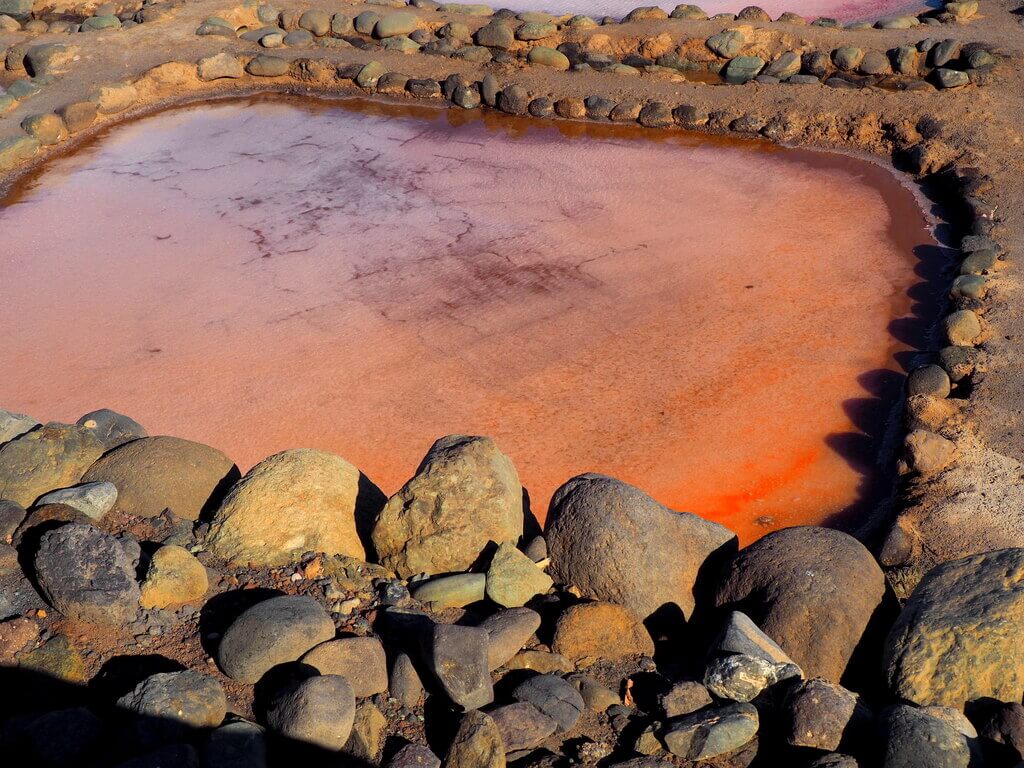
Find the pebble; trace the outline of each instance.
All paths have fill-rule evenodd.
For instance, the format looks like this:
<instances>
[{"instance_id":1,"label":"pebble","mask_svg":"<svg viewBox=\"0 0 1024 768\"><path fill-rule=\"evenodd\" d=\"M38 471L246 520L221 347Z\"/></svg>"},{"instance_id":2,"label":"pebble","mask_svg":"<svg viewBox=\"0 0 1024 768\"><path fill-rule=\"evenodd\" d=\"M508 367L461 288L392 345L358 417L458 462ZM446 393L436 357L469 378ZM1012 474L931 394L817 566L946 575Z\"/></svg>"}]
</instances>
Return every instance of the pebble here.
<instances>
[{"instance_id":1,"label":"pebble","mask_svg":"<svg viewBox=\"0 0 1024 768\"><path fill-rule=\"evenodd\" d=\"M536 46L531 48L527 57L529 63L545 66L561 71L568 71L570 67L570 61L563 53L554 48L543 46Z\"/></svg>"},{"instance_id":2,"label":"pebble","mask_svg":"<svg viewBox=\"0 0 1024 768\"><path fill-rule=\"evenodd\" d=\"M512 25L501 21L493 21L478 29L474 37L477 45L503 50L507 50L513 47L515 43L515 34Z\"/></svg>"},{"instance_id":3,"label":"pebble","mask_svg":"<svg viewBox=\"0 0 1024 768\"><path fill-rule=\"evenodd\" d=\"M339 751L344 748L351 734L355 717L355 697L351 687L344 677L333 675L324 675L307 678L274 699L266 714L266 722L271 729L285 737L303 742L326 750Z\"/></svg>"},{"instance_id":4,"label":"pebble","mask_svg":"<svg viewBox=\"0 0 1024 768\"><path fill-rule=\"evenodd\" d=\"M408 35L418 28L420 23L418 15L409 12L400 11L395 13L389 13L380 18L374 26L373 35L380 39L402 35Z\"/></svg>"},{"instance_id":5,"label":"pebble","mask_svg":"<svg viewBox=\"0 0 1024 768\"><path fill-rule=\"evenodd\" d=\"M537 595L545 593L553 587L553 580L535 562L508 541L499 546L493 557L486 575L486 596L497 604L507 608L520 607Z\"/></svg>"},{"instance_id":6,"label":"pebble","mask_svg":"<svg viewBox=\"0 0 1024 768\"><path fill-rule=\"evenodd\" d=\"M390 696L399 702L402 707L412 708L418 704L423 695L424 689L418 673L409 655L405 653L399 653L396 657L392 667L388 686Z\"/></svg>"},{"instance_id":7,"label":"pebble","mask_svg":"<svg viewBox=\"0 0 1024 768\"><path fill-rule=\"evenodd\" d=\"M591 662L601 659L620 660L637 656L650 656L654 654L654 644L647 630L637 617L624 607L613 603L596 601L582 603L569 607L559 616L551 646L553 651L577 662Z\"/></svg>"},{"instance_id":8,"label":"pebble","mask_svg":"<svg viewBox=\"0 0 1024 768\"><path fill-rule=\"evenodd\" d=\"M908 469L927 475L937 473L949 465L955 453L956 447L954 443L946 438L933 432L921 429L914 429L905 438L904 443L908 464Z\"/></svg>"},{"instance_id":9,"label":"pebble","mask_svg":"<svg viewBox=\"0 0 1024 768\"><path fill-rule=\"evenodd\" d=\"M385 764L386 768L441 768L441 761L427 746L417 743L408 743L397 751Z\"/></svg>"},{"instance_id":10,"label":"pebble","mask_svg":"<svg viewBox=\"0 0 1024 768\"><path fill-rule=\"evenodd\" d=\"M254 723L243 720L238 720L222 725L211 732L203 752L204 768L267 768L267 749L264 729Z\"/></svg>"},{"instance_id":11,"label":"pebble","mask_svg":"<svg viewBox=\"0 0 1024 768\"><path fill-rule=\"evenodd\" d=\"M40 422L33 418L24 414L16 413L0 409L0 445L8 442L30 431L40 425Z\"/></svg>"},{"instance_id":12,"label":"pebble","mask_svg":"<svg viewBox=\"0 0 1024 768\"><path fill-rule=\"evenodd\" d=\"M279 77L287 74L290 64L287 60L279 57L264 54L260 54L256 56L247 64L246 69L251 75L262 77Z\"/></svg>"},{"instance_id":13,"label":"pebble","mask_svg":"<svg viewBox=\"0 0 1024 768\"><path fill-rule=\"evenodd\" d=\"M311 9L303 12L299 19L298 24L299 28L308 31L317 37L322 37L328 34L331 29L331 15L325 11L320 9Z\"/></svg>"},{"instance_id":14,"label":"pebble","mask_svg":"<svg viewBox=\"0 0 1024 768\"><path fill-rule=\"evenodd\" d=\"M355 759L370 765L379 765L379 757L383 749L385 732L388 724L386 717L371 701L362 701L357 704L351 732L344 749L345 753Z\"/></svg>"},{"instance_id":15,"label":"pebble","mask_svg":"<svg viewBox=\"0 0 1024 768\"><path fill-rule=\"evenodd\" d=\"M910 373L907 380L907 387L908 395L927 395L933 397L944 398L949 396L951 388L951 383L948 375L944 369L938 365L932 364L918 367Z\"/></svg>"},{"instance_id":16,"label":"pebble","mask_svg":"<svg viewBox=\"0 0 1024 768\"><path fill-rule=\"evenodd\" d=\"M539 746L545 739L555 733L558 723L531 704L519 702L499 707L489 712L501 735L504 746L507 752Z\"/></svg>"},{"instance_id":17,"label":"pebble","mask_svg":"<svg viewBox=\"0 0 1024 768\"><path fill-rule=\"evenodd\" d=\"M93 520L99 521L113 508L117 498L117 489L111 482L90 482L71 487L50 492L42 496L36 501L35 506L42 506L48 504L63 504L78 510Z\"/></svg>"},{"instance_id":18,"label":"pebble","mask_svg":"<svg viewBox=\"0 0 1024 768\"><path fill-rule=\"evenodd\" d=\"M512 696L517 701L531 704L557 723L557 732L561 733L570 730L576 723L585 707L581 694L572 684L555 674L540 674L532 677L519 684L513 691Z\"/></svg>"},{"instance_id":19,"label":"pebble","mask_svg":"<svg viewBox=\"0 0 1024 768\"><path fill-rule=\"evenodd\" d=\"M723 71L725 80L728 84L743 84L755 78L765 66L765 62L762 58L755 56L738 56L730 60Z\"/></svg>"},{"instance_id":20,"label":"pebble","mask_svg":"<svg viewBox=\"0 0 1024 768\"><path fill-rule=\"evenodd\" d=\"M964 736L945 722L911 706L899 705L888 708L880 714L878 732L883 742L881 765L886 768L966 768L971 760L970 748Z\"/></svg>"},{"instance_id":21,"label":"pebble","mask_svg":"<svg viewBox=\"0 0 1024 768\"><path fill-rule=\"evenodd\" d=\"M567 679L580 693L586 707L592 711L599 713L606 712L610 707L622 704L620 697L609 688L590 676L582 674L574 674Z\"/></svg>"},{"instance_id":22,"label":"pebble","mask_svg":"<svg viewBox=\"0 0 1024 768\"><path fill-rule=\"evenodd\" d=\"M962 346L972 346L978 342L982 334L981 322L976 314L969 310L960 310L952 313L944 318L942 322L944 332L950 344Z\"/></svg>"},{"instance_id":23,"label":"pebble","mask_svg":"<svg viewBox=\"0 0 1024 768\"><path fill-rule=\"evenodd\" d=\"M939 363L947 373L951 381L959 381L971 375L977 366L979 354L973 347L947 346L939 351Z\"/></svg>"},{"instance_id":24,"label":"pebble","mask_svg":"<svg viewBox=\"0 0 1024 768\"><path fill-rule=\"evenodd\" d=\"M374 89L378 81L388 70L383 64L377 61L371 61L361 68L355 79L356 84L360 87L369 90Z\"/></svg>"},{"instance_id":25,"label":"pebble","mask_svg":"<svg viewBox=\"0 0 1024 768\"><path fill-rule=\"evenodd\" d=\"M381 19L381 15L373 11L364 11L354 18L353 23L355 30L361 34L371 35L377 24Z\"/></svg>"},{"instance_id":26,"label":"pebble","mask_svg":"<svg viewBox=\"0 0 1024 768\"><path fill-rule=\"evenodd\" d=\"M740 51L747 41L747 36L740 30L729 30L713 35L706 40L706 46L714 53L723 58L732 58L738 55Z\"/></svg>"},{"instance_id":27,"label":"pebble","mask_svg":"<svg viewBox=\"0 0 1024 768\"><path fill-rule=\"evenodd\" d=\"M970 78L967 72L946 68L939 68L935 70L935 76L941 88L946 89L958 88L970 84Z\"/></svg>"},{"instance_id":28,"label":"pebble","mask_svg":"<svg viewBox=\"0 0 1024 768\"><path fill-rule=\"evenodd\" d=\"M787 720L786 741L792 746L834 751L851 747L858 750L871 737L872 713L862 702L859 696L837 684L818 678L803 683L788 696L786 704Z\"/></svg>"},{"instance_id":29,"label":"pebble","mask_svg":"<svg viewBox=\"0 0 1024 768\"><path fill-rule=\"evenodd\" d=\"M782 648L766 634L745 614L739 611L731 611L719 635L712 645L712 652L720 654L743 654L756 657L777 664L795 664Z\"/></svg>"},{"instance_id":30,"label":"pebble","mask_svg":"<svg viewBox=\"0 0 1024 768\"><path fill-rule=\"evenodd\" d=\"M22 121L21 126L26 133L38 140L41 145L48 146L57 144L67 139L69 134L60 116L52 112L29 116Z\"/></svg>"}]
</instances>

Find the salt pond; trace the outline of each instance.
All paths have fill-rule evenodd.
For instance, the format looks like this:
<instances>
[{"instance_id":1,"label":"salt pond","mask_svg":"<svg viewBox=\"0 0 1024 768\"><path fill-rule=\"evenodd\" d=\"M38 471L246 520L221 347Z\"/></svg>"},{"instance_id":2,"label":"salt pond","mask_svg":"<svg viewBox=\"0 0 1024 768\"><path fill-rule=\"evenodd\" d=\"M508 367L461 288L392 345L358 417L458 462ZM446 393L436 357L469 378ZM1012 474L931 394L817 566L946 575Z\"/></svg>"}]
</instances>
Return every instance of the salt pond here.
<instances>
[{"instance_id":1,"label":"salt pond","mask_svg":"<svg viewBox=\"0 0 1024 768\"><path fill-rule=\"evenodd\" d=\"M0 326L6 331L0 406L65 421L97 407L112 407L141 421L154 434L175 434L218 446L245 468L266 455L288 447L321 447L344 455L390 493L410 476L434 437L456 432L491 435L514 460L540 516L557 484L579 472L600 471L635 483L666 504L722 520L748 537L789 523L824 521L863 504L880 478L872 463L898 381L894 356L906 348L917 247L932 243L914 196L881 168L850 158L630 128L538 123L491 114L267 97L176 109L120 127L72 155L56 160L11 197L0 215L5 244L0 260Z\"/></svg>"}]
</instances>

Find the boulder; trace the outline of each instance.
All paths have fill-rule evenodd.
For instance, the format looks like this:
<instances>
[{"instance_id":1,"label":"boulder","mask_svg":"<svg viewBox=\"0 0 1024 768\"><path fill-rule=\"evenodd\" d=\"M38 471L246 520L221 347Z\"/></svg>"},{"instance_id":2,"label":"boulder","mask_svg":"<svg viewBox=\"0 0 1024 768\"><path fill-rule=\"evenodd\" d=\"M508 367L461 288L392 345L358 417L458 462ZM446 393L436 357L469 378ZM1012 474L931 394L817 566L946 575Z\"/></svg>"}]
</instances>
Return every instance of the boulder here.
<instances>
[{"instance_id":1,"label":"boulder","mask_svg":"<svg viewBox=\"0 0 1024 768\"><path fill-rule=\"evenodd\" d=\"M531 749L541 744L545 739L554 734L558 725L556 721L529 703L519 702L495 708L488 713L497 727L506 751L510 752L523 749Z\"/></svg>"},{"instance_id":2,"label":"boulder","mask_svg":"<svg viewBox=\"0 0 1024 768\"><path fill-rule=\"evenodd\" d=\"M384 692L388 687L387 663L383 646L377 637L349 637L325 642L313 648L301 658L301 662L316 669L322 675L340 675L349 682L356 697L361 698Z\"/></svg>"},{"instance_id":3,"label":"boulder","mask_svg":"<svg viewBox=\"0 0 1024 768\"><path fill-rule=\"evenodd\" d=\"M34 561L36 579L50 603L62 613L70 618L93 624L122 625L132 622L138 613L140 594L135 578L134 567L125 550L116 538L91 526L78 523L70 523L43 534Z\"/></svg>"},{"instance_id":4,"label":"boulder","mask_svg":"<svg viewBox=\"0 0 1024 768\"><path fill-rule=\"evenodd\" d=\"M911 706L897 705L882 712L879 717L878 729L882 747L882 758L878 765L882 768L967 768L972 757L966 737L945 722Z\"/></svg>"},{"instance_id":5,"label":"boulder","mask_svg":"<svg viewBox=\"0 0 1024 768\"><path fill-rule=\"evenodd\" d=\"M188 670L154 674L142 681L129 693L121 697L117 703L118 707L137 716L131 720L131 728L138 742L147 746L152 746L187 739L194 729L214 728L220 725L227 713L227 700L221 684L211 677L195 670Z\"/></svg>"},{"instance_id":6,"label":"boulder","mask_svg":"<svg viewBox=\"0 0 1024 768\"><path fill-rule=\"evenodd\" d=\"M493 557L486 575L486 595L497 604L507 608L520 607L536 595L546 593L553 585L552 579L532 560L512 543L503 542Z\"/></svg>"},{"instance_id":7,"label":"boulder","mask_svg":"<svg viewBox=\"0 0 1024 768\"><path fill-rule=\"evenodd\" d=\"M165 545L157 549L150 561L145 579L141 586L141 606L147 609L172 607L198 601L204 597L209 587L208 575L205 568L195 556L181 546L173 545Z\"/></svg>"},{"instance_id":8,"label":"boulder","mask_svg":"<svg viewBox=\"0 0 1024 768\"><path fill-rule=\"evenodd\" d=\"M686 760L705 761L736 751L751 742L757 734L759 726L758 710L750 703L736 703L715 708L702 710L675 720L668 725L663 735L663 741L670 752Z\"/></svg>"},{"instance_id":9,"label":"boulder","mask_svg":"<svg viewBox=\"0 0 1024 768\"><path fill-rule=\"evenodd\" d=\"M736 551L736 536L726 528L690 513L678 513L658 503L635 487L603 475L588 474L573 478L555 492L548 515L546 537L551 563L548 571L558 583L575 586L584 597L620 604L645 618L665 607L674 606L688 619L695 607L698 576L705 570L714 570L722 558L727 558Z\"/></svg>"},{"instance_id":10,"label":"boulder","mask_svg":"<svg viewBox=\"0 0 1024 768\"><path fill-rule=\"evenodd\" d=\"M529 678L518 685L511 694L516 701L530 703L541 712L557 722L557 733L567 732L575 725L585 708L585 704L580 693L572 684L555 674L541 674Z\"/></svg>"},{"instance_id":11,"label":"boulder","mask_svg":"<svg viewBox=\"0 0 1024 768\"><path fill-rule=\"evenodd\" d=\"M399 12L389 13L380 18L375 25L373 32L374 36L381 39L397 36L407 36L416 30L419 26L419 17L410 12L400 11Z\"/></svg>"},{"instance_id":12,"label":"boulder","mask_svg":"<svg viewBox=\"0 0 1024 768\"><path fill-rule=\"evenodd\" d=\"M79 50L77 46L60 43L49 43L30 47L25 56L26 67L31 75L35 77L50 75L59 75L66 71L70 65L78 55Z\"/></svg>"},{"instance_id":13,"label":"boulder","mask_svg":"<svg viewBox=\"0 0 1024 768\"><path fill-rule=\"evenodd\" d=\"M39 426L40 422L33 418L24 414L16 413L0 409L0 445L7 443Z\"/></svg>"},{"instance_id":14,"label":"boulder","mask_svg":"<svg viewBox=\"0 0 1024 768\"><path fill-rule=\"evenodd\" d=\"M308 31L315 36L320 37L327 35L330 31L331 27L331 15L325 11L320 9L310 9L303 12L299 18L298 23L299 28Z\"/></svg>"},{"instance_id":15,"label":"boulder","mask_svg":"<svg viewBox=\"0 0 1024 768\"><path fill-rule=\"evenodd\" d=\"M388 688L389 696L399 702L401 706L408 708L416 707L424 693L423 684L410 656L404 652L397 655L392 666L388 682Z\"/></svg>"},{"instance_id":16,"label":"boulder","mask_svg":"<svg viewBox=\"0 0 1024 768\"><path fill-rule=\"evenodd\" d=\"M274 566L293 563L306 551L347 555L365 561L367 554L361 535L369 528L385 497L356 467L337 455L310 449L296 449L275 454L257 464L232 488L213 517L207 539L208 547L219 556L232 562Z\"/></svg>"},{"instance_id":17,"label":"boulder","mask_svg":"<svg viewBox=\"0 0 1024 768\"><path fill-rule=\"evenodd\" d=\"M355 716L355 698L351 687L343 677L335 675L326 675L307 678L276 697L266 712L266 722L271 729L285 737L329 751L339 751L346 745L351 733Z\"/></svg>"},{"instance_id":18,"label":"boulder","mask_svg":"<svg viewBox=\"0 0 1024 768\"><path fill-rule=\"evenodd\" d=\"M886 589L882 571L868 550L853 537L839 531L817 527L794 527L770 533L740 552L730 564L719 585L715 597L716 605L744 612L795 661L807 675L839 682L873 617L879 610Z\"/></svg>"},{"instance_id":19,"label":"boulder","mask_svg":"<svg viewBox=\"0 0 1024 768\"><path fill-rule=\"evenodd\" d=\"M276 665L297 660L313 647L334 637L335 627L329 615L312 597L283 595L260 602L243 612L229 627L222 637L217 655L219 665L226 675L239 682L256 683L269 670Z\"/></svg>"},{"instance_id":20,"label":"boulder","mask_svg":"<svg viewBox=\"0 0 1024 768\"><path fill-rule=\"evenodd\" d=\"M443 763L444 768L506 768L505 749L498 728L490 716L478 711L472 711L463 716Z\"/></svg>"},{"instance_id":21,"label":"boulder","mask_svg":"<svg viewBox=\"0 0 1024 768\"><path fill-rule=\"evenodd\" d=\"M50 504L62 504L78 510L91 519L96 521L100 520L113 508L117 498L117 488L110 482L91 482L49 492L37 500L36 506L42 506Z\"/></svg>"},{"instance_id":22,"label":"boulder","mask_svg":"<svg viewBox=\"0 0 1024 768\"><path fill-rule=\"evenodd\" d=\"M208 446L175 437L158 436L137 439L115 448L93 464L81 479L85 482L111 482L118 489L118 500L115 508L128 515L150 518L160 515L167 508L179 517L194 520L218 503L226 488L239 477L238 468L221 452Z\"/></svg>"},{"instance_id":23,"label":"boulder","mask_svg":"<svg viewBox=\"0 0 1024 768\"><path fill-rule=\"evenodd\" d=\"M984 697L1019 702L1024 696L1024 650L1018 640L1024 629L1024 548L1013 548L991 552L941 564L927 573L904 606L886 641L884 660L886 674L893 694L900 699L922 705L962 706L965 702Z\"/></svg>"},{"instance_id":24,"label":"boulder","mask_svg":"<svg viewBox=\"0 0 1024 768\"><path fill-rule=\"evenodd\" d=\"M424 458L415 476L388 500L373 529L373 543L382 564L404 577L422 572L437 573L468 570L490 543L517 542L523 533L523 497L522 488L514 466L489 438L453 435L437 440Z\"/></svg>"},{"instance_id":25,"label":"boulder","mask_svg":"<svg viewBox=\"0 0 1024 768\"><path fill-rule=\"evenodd\" d=\"M555 652L575 661L604 659L616 661L636 656L654 656L654 644L644 625L627 609L614 603L590 602L571 606L559 616L551 647Z\"/></svg>"},{"instance_id":26,"label":"boulder","mask_svg":"<svg viewBox=\"0 0 1024 768\"><path fill-rule=\"evenodd\" d=\"M86 471L103 453L103 445L92 432L76 425L49 423L0 446L0 498L13 501L27 508L44 494L55 489L69 487L79 482Z\"/></svg>"},{"instance_id":27,"label":"boulder","mask_svg":"<svg viewBox=\"0 0 1024 768\"><path fill-rule=\"evenodd\" d=\"M858 695L836 684L816 677L805 682L791 692L786 703L786 722L785 739L790 745L837 752L840 748L859 750L870 740L873 715L863 703Z\"/></svg>"},{"instance_id":28,"label":"boulder","mask_svg":"<svg viewBox=\"0 0 1024 768\"><path fill-rule=\"evenodd\" d=\"M426 665L441 688L451 701L466 710L476 709L485 706L493 701L494 695L488 662L488 635L485 629L455 625L435 624L421 637L422 653Z\"/></svg>"},{"instance_id":29,"label":"boulder","mask_svg":"<svg viewBox=\"0 0 1024 768\"><path fill-rule=\"evenodd\" d=\"M62 118L69 132L73 134L86 129L94 123L98 113L97 104L92 101L84 100L69 103L61 107L57 111ZM110 444L101 437L100 439L108 450L115 446ZM85 423L80 426L87 426Z\"/></svg>"},{"instance_id":30,"label":"boulder","mask_svg":"<svg viewBox=\"0 0 1024 768\"><path fill-rule=\"evenodd\" d=\"M527 608L514 608L498 612L486 618L479 626L488 633L488 669L493 672L507 662L521 650L541 625L541 616L536 612Z\"/></svg>"}]
</instances>

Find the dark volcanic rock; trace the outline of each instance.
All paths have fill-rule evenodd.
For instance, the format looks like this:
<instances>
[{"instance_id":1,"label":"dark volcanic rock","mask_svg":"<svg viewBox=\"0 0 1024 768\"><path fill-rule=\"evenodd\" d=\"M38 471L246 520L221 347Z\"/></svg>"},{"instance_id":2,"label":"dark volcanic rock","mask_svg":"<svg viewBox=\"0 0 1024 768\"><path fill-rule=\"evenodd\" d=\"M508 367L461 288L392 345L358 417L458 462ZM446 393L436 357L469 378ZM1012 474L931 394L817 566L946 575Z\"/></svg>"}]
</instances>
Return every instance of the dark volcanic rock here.
<instances>
[{"instance_id":1,"label":"dark volcanic rock","mask_svg":"<svg viewBox=\"0 0 1024 768\"><path fill-rule=\"evenodd\" d=\"M517 701L529 703L556 722L558 732L565 732L572 728L584 710L585 704L579 691L569 682L554 674L544 674L529 678L515 688L513 696Z\"/></svg>"},{"instance_id":2,"label":"dark volcanic rock","mask_svg":"<svg viewBox=\"0 0 1024 768\"><path fill-rule=\"evenodd\" d=\"M858 695L836 684L817 678L805 682L791 693L787 702L788 721L787 742L794 746L836 751L842 747L862 749L871 735L872 713L861 701Z\"/></svg>"},{"instance_id":3,"label":"dark volcanic rock","mask_svg":"<svg viewBox=\"0 0 1024 768\"><path fill-rule=\"evenodd\" d=\"M150 746L188 739L192 729L212 728L221 724L227 711L227 700L222 686L213 678L194 670L184 670L179 672L160 673L152 675L141 682L132 691L118 700L118 706L139 716L131 721L131 727L139 743Z\"/></svg>"},{"instance_id":4,"label":"dark volcanic rock","mask_svg":"<svg viewBox=\"0 0 1024 768\"><path fill-rule=\"evenodd\" d=\"M556 731L558 724L555 720L542 712L530 703L519 702L499 707L488 712L500 732L506 751L510 752L522 749L529 749L537 746Z\"/></svg>"},{"instance_id":5,"label":"dark volcanic rock","mask_svg":"<svg viewBox=\"0 0 1024 768\"><path fill-rule=\"evenodd\" d=\"M883 758L881 768L967 768L971 758L969 746L965 736L943 721L911 706L897 705L882 712L879 717L878 729L882 744Z\"/></svg>"},{"instance_id":6,"label":"dark volcanic rock","mask_svg":"<svg viewBox=\"0 0 1024 768\"><path fill-rule=\"evenodd\" d=\"M148 436L147 432L143 426L129 417L109 409L99 409L85 414L75 423L92 431L104 446L105 450L110 450L132 440Z\"/></svg>"},{"instance_id":7,"label":"dark volcanic rock","mask_svg":"<svg viewBox=\"0 0 1024 768\"><path fill-rule=\"evenodd\" d=\"M286 737L327 750L338 751L345 746L351 733L355 716L355 698L350 685L343 677L334 675L312 677L302 681L276 698L268 709L266 720L270 728Z\"/></svg>"},{"instance_id":8,"label":"dark volcanic rock","mask_svg":"<svg viewBox=\"0 0 1024 768\"><path fill-rule=\"evenodd\" d=\"M454 703L467 710L485 706L493 701L494 695L488 664L488 632L482 628L453 625L435 624L423 636L423 653L426 664L445 693Z\"/></svg>"}]
</instances>

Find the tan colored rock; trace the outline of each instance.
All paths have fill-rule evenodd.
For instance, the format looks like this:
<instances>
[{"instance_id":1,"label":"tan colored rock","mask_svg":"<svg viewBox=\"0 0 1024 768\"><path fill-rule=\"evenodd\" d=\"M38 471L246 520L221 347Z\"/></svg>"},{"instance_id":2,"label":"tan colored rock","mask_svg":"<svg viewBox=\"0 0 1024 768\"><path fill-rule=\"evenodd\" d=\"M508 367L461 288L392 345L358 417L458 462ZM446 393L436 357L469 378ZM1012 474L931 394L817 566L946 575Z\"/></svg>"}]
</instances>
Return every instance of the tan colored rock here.
<instances>
[{"instance_id":1,"label":"tan colored rock","mask_svg":"<svg viewBox=\"0 0 1024 768\"><path fill-rule=\"evenodd\" d=\"M491 717L481 711L472 711L464 715L447 754L442 764L443 768L502 768L506 765L505 750L500 731Z\"/></svg>"},{"instance_id":2,"label":"tan colored rock","mask_svg":"<svg viewBox=\"0 0 1024 768\"><path fill-rule=\"evenodd\" d=\"M103 114L111 114L123 111L137 102L138 92L134 85L127 83L113 83L99 86L93 91L92 100L96 102L98 111Z\"/></svg>"},{"instance_id":3,"label":"tan colored rock","mask_svg":"<svg viewBox=\"0 0 1024 768\"><path fill-rule=\"evenodd\" d=\"M103 446L91 431L76 425L49 423L42 427L27 433L0 447L0 498L13 501L27 508L38 498L49 491L74 485L80 481L86 471L102 454Z\"/></svg>"},{"instance_id":4,"label":"tan colored rock","mask_svg":"<svg viewBox=\"0 0 1024 768\"><path fill-rule=\"evenodd\" d=\"M1024 695L1024 648L1020 641L1024 628L1024 548L1012 548L977 555L939 565L925 575L905 605L886 642L884 662L887 677L894 697L921 705L937 705L961 708L965 702L986 697L1008 702L1021 700Z\"/></svg>"},{"instance_id":5,"label":"tan colored rock","mask_svg":"<svg viewBox=\"0 0 1024 768\"><path fill-rule=\"evenodd\" d=\"M348 755L368 764L379 764L379 759L383 749L388 721L382 712L370 701L363 701L356 706L352 730L343 751Z\"/></svg>"},{"instance_id":6,"label":"tan colored rock","mask_svg":"<svg viewBox=\"0 0 1024 768\"><path fill-rule=\"evenodd\" d=\"M370 526L384 495L350 463L335 454L309 449L296 449L275 454L256 465L232 488L213 517L207 541L209 548L219 556L232 562L274 566L294 562L306 551L346 555L366 560L366 551L359 534Z\"/></svg>"},{"instance_id":7,"label":"tan colored rock","mask_svg":"<svg viewBox=\"0 0 1024 768\"><path fill-rule=\"evenodd\" d=\"M301 662L315 668L323 675L339 675L346 678L351 686L356 697L361 698L384 692L388 687L388 676L387 663L384 650L380 640L375 637L351 637L328 641L313 648L301 658Z\"/></svg>"},{"instance_id":8,"label":"tan colored rock","mask_svg":"<svg viewBox=\"0 0 1024 768\"><path fill-rule=\"evenodd\" d=\"M552 579L534 562L513 544L506 542L501 545L493 557L486 576L486 595L497 604L507 608L520 607L536 595L546 593L553 585Z\"/></svg>"},{"instance_id":9,"label":"tan colored rock","mask_svg":"<svg viewBox=\"0 0 1024 768\"><path fill-rule=\"evenodd\" d=\"M40 636L41 629L38 623L32 619L24 617L17 617L0 623L0 665L13 663L16 655L22 651L27 649L37 641Z\"/></svg>"},{"instance_id":10,"label":"tan colored rock","mask_svg":"<svg viewBox=\"0 0 1024 768\"><path fill-rule=\"evenodd\" d=\"M106 454L89 469L82 479L87 482L102 481L112 482L118 490L117 509L127 514L148 518L155 517L168 508L178 517L193 520L218 502L228 486L238 477L238 469L228 457L212 447L175 437L158 436L138 439L120 446Z\"/></svg>"},{"instance_id":11,"label":"tan colored rock","mask_svg":"<svg viewBox=\"0 0 1024 768\"><path fill-rule=\"evenodd\" d=\"M453 435L436 440L415 475L387 502L373 530L373 541L381 563L405 578L423 571L431 574L467 570L490 543L518 542L523 530L522 488L515 468L490 438Z\"/></svg>"},{"instance_id":12,"label":"tan colored rock","mask_svg":"<svg viewBox=\"0 0 1024 768\"><path fill-rule=\"evenodd\" d=\"M618 660L640 655L651 656L654 652L654 643L643 625L626 607L604 602L590 602L572 606L559 615L551 650L575 661L603 659Z\"/></svg>"},{"instance_id":13,"label":"tan colored rock","mask_svg":"<svg viewBox=\"0 0 1024 768\"><path fill-rule=\"evenodd\" d=\"M947 467L955 455L956 449L955 443L935 433L917 428L906 436L904 443L906 451L908 469L927 475L936 473Z\"/></svg>"},{"instance_id":14,"label":"tan colored rock","mask_svg":"<svg viewBox=\"0 0 1024 768\"><path fill-rule=\"evenodd\" d=\"M200 561L185 549L176 545L164 545L153 554L145 579L141 587L141 604L144 609L163 608L190 603L200 599L206 594L209 586L207 571Z\"/></svg>"}]
</instances>

